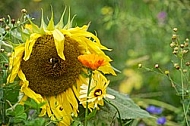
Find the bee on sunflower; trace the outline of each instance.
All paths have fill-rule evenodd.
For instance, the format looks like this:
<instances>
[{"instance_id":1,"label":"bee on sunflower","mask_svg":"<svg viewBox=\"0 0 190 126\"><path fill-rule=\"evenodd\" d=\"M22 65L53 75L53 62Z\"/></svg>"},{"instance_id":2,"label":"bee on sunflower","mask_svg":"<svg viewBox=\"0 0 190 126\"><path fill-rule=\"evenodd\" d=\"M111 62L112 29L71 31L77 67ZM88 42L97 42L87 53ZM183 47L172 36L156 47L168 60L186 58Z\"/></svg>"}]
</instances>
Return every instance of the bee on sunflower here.
<instances>
[{"instance_id":1,"label":"bee on sunflower","mask_svg":"<svg viewBox=\"0 0 190 126\"><path fill-rule=\"evenodd\" d=\"M41 23L40 27L35 24L29 19L29 24L24 27L21 34L22 36L23 43L22 43L15 47L9 60L9 69L10 73L7 79L7 83L13 83L17 76L20 80L20 91L23 95L21 102L23 102L28 98L34 99L38 103L45 103L41 108L41 112L39 116L43 116L47 114L52 120L59 120L58 125L64 125L66 126L71 124L73 116L77 116L79 111L78 108L80 102L85 107L84 101L91 102L88 108L91 109L103 104L101 99L106 96L105 88L109 85L105 78L104 74L109 74L116 75L110 64L111 59L102 51L105 50L110 50L101 44L99 39L93 34L87 31L89 26L90 25L85 25L81 27L72 27L72 19L70 19L70 10L69 12L68 20L65 26L63 22L65 10L61 17L59 22L55 25L54 23L53 12L48 24L45 23L42 11ZM92 76L93 82L96 82L96 85L92 84L92 86L99 86L94 91L96 98L93 97L88 99L84 97L85 91L84 84L89 78L84 76L83 77L83 73L87 73L87 69L92 69L93 71ZM82 56L88 55L92 58L86 58ZM103 82L97 82L102 80L106 84L100 85ZM100 92L99 88L103 88ZM100 77L105 79L99 79ZM91 94L88 96L92 96Z\"/></svg>"}]
</instances>

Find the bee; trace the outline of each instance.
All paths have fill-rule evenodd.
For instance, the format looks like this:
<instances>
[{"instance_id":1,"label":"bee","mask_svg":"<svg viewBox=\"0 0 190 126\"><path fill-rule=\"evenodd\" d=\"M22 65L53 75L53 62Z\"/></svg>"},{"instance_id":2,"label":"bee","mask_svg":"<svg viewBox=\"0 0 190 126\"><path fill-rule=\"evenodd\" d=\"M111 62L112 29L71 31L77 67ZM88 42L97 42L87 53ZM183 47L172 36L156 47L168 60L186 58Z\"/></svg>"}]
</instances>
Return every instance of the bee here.
<instances>
[{"instance_id":1,"label":"bee","mask_svg":"<svg viewBox=\"0 0 190 126\"><path fill-rule=\"evenodd\" d=\"M53 69L57 67L58 63L58 59L56 58L50 58L49 61L52 65L52 67Z\"/></svg>"}]
</instances>

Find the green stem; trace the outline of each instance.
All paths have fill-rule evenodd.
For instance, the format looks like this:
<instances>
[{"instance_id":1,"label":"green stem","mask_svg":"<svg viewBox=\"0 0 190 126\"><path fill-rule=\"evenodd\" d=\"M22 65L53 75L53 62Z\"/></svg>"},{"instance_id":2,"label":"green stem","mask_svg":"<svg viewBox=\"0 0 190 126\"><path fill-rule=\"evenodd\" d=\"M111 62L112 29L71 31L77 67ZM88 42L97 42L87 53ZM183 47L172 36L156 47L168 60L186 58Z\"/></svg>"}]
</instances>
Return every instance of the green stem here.
<instances>
[{"instance_id":1,"label":"green stem","mask_svg":"<svg viewBox=\"0 0 190 126\"><path fill-rule=\"evenodd\" d=\"M184 102L185 98L184 97L184 86L183 73L183 58L181 58L180 63L180 67L181 67L180 71L181 77L180 75L181 79L181 83L182 93L181 92L182 96L181 95L182 99L182 105L185 118L185 119L187 126L189 126L189 123L188 122L186 108Z\"/></svg>"},{"instance_id":2,"label":"green stem","mask_svg":"<svg viewBox=\"0 0 190 126\"><path fill-rule=\"evenodd\" d=\"M88 116L87 118L88 114L88 99L90 92L90 88L92 77L92 70L89 69L88 71L89 73L89 80L87 92L86 106L85 111L85 122L84 126L87 126Z\"/></svg>"},{"instance_id":3,"label":"green stem","mask_svg":"<svg viewBox=\"0 0 190 126\"><path fill-rule=\"evenodd\" d=\"M104 100L115 108L117 112L118 113L120 126L124 126L122 124L122 121L120 113L118 108L113 104L109 101L105 99Z\"/></svg>"}]
</instances>

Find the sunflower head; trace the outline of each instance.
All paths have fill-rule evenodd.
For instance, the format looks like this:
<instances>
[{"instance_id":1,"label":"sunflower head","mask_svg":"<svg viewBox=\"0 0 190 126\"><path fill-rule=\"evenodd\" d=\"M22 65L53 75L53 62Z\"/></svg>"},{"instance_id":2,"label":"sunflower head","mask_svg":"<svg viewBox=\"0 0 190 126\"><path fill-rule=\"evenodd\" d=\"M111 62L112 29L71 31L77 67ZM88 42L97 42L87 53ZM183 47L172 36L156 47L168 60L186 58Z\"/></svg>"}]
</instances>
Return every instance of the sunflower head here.
<instances>
[{"instance_id":1,"label":"sunflower head","mask_svg":"<svg viewBox=\"0 0 190 126\"><path fill-rule=\"evenodd\" d=\"M30 24L26 25L23 29L22 34L23 43L14 48L14 51L10 59L10 69L11 71L7 82L12 83L17 76L20 78L21 92L25 94L25 98L29 97L33 99L38 103L43 102L47 102L42 108L41 116L46 114L53 119L59 119L62 124L66 125L70 125L70 122L72 119L71 115L73 114L77 117L78 107L78 102L76 98L79 98L80 86L82 85L80 80L85 80L87 79L80 74L85 71L86 67L90 67L94 70L97 69L105 74L111 74L116 75L110 64L111 59L102 51L105 50L110 50L102 45L97 37L93 34L87 31L89 25L85 25L81 27L72 27L72 20L70 20L70 13L69 15L68 22L64 25L63 21L65 10L59 22L55 25L53 19L53 11L52 16L47 26L43 19L43 11L42 13L41 26L39 27L35 24L29 19ZM102 98L106 92L103 90L96 90L93 95L97 97L101 96ZM82 55L86 55L90 53L90 58L78 58ZM86 63L82 64L81 65L81 61Z\"/></svg>"}]
</instances>

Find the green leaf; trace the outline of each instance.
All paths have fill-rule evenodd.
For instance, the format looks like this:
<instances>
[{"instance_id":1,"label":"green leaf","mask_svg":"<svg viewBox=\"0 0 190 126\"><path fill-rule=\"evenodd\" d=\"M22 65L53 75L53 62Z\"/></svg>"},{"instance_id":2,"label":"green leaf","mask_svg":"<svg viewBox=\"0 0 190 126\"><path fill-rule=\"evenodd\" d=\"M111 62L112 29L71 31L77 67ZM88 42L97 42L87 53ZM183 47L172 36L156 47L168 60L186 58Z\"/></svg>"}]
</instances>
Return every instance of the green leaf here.
<instances>
[{"instance_id":1,"label":"green leaf","mask_svg":"<svg viewBox=\"0 0 190 126\"><path fill-rule=\"evenodd\" d=\"M115 96L115 99L106 99L108 100L112 103L110 104L108 105L110 110L109 111L114 113L117 112L113 106L110 105L113 104L115 106L116 106L120 113L122 119L132 119L143 118L147 118L151 117L148 112L142 109L138 106L127 96L123 94L121 94L118 92L110 88L107 88L107 93ZM117 116L118 118L118 113Z\"/></svg>"},{"instance_id":2,"label":"green leaf","mask_svg":"<svg viewBox=\"0 0 190 126\"><path fill-rule=\"evenodd\" d=\"M27 114L25 113L21 113L23 114L16 115L14 118L14 123L24 122L22 121L26 120L27 116Z\"/></svg>"},{"instance_id":3,"label":"green leaf","mask_svg":"<svg viewBox=\"0 0 190 126\"><path fill-rule=\"evenodd\" d=\"M45 118L35 118L37 119L29 120L25 121L25 126L35 126L33 125L40 126L44 126L46 121Z\"/></svg>"},{"instance_id":4,"label":"green leaf","mask_svg":"<svg viewBox=\"0 0 190 126\"><path fill-rule=\"evenodd\" d=\"M8 101L12 104L13 104L17 103L19 94L20 87L17 81L13 81L15 82L11 84L8 84L5 86L3 90L4 90L4 94L3 94L7 101ZM7 102L6 101L7 107L9 106Z\"/></svg>"},{"instance_id":5,"label":"green leaf","mask_svg":"<svg viewBox=\"0 0 190 126\"><path fill-rule=\"evenodd\" d=\"M39 108L45 104L45 102L41 103L38 104L36 101L30 98L29 98L23 103L26 105L31 108L37 109L41 109Z\"/></svg>"},{"instance_id":6,"label":"green leaf","mask_svg":"<svg viewBox=\"0 0 190 126\"><path fill-rule=\"evenodd\" d=\"M12 112L12 110L8 110L7 113L8 116L13 118L11 119L12 121L10 122L18 123L23 122L25 119L26 121L27 115L24 111L24 106L19 104L18 104Z\"/></svg>"},{"instance_id":7,"label":"green leaf","mask_svg":"<svg viewBox=\"0 0 190 126\"><path fill-rule=\"evenodd\" d=\"M89 119L95 116L96 115L97 109L92 109L94 110L90 113L89 114L87 117L87 119Z\"/></svg>"},{"instance_id":8,"label":"green leaf","mask_svg":"<svg viewBox=\"0 0 190 126\"><path fill-rule=\"evenodd\" d=\"M15 115L19 115L23 113L24 113L24 106L19 104L15 107L14 111Z\"/></svg>"}]
</instances>

